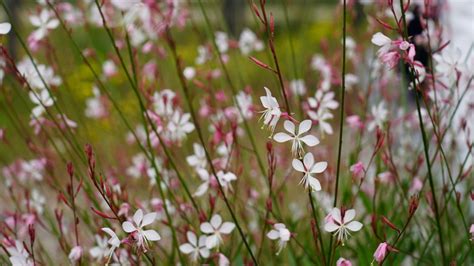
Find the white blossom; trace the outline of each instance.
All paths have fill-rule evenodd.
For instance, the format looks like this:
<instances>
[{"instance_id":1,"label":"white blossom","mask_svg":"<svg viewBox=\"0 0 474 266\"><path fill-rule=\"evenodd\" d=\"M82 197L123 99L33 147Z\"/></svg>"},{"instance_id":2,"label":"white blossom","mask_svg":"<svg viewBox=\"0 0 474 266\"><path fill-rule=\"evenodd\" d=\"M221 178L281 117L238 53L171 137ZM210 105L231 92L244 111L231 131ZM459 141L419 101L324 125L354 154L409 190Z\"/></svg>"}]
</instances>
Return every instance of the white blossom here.
<instances>
[{"instance_id":1,"label":"white blossom","mask_svg":"<svg viewBox=\"0 0 474 266\"><path fill-rule=\"evenodd\" d=\"M303 161L297 159L293 159L292 166L296 171L304 173L304 175L301 180L299 184L304 184L305 188L311 187L312 190L317 191L321 191L321 186L319 180L312 175L321 173L325 171L327 167L327 162L317 162L315 163L313 154L309 152L305 154Z\"/></svg>"},{"instance_id":2,"label":"white blossom","mask_svg":"<svg viewBox=\"0 0 474 266\"><path fill-rule=\"evenodd\" d=\"M143 227L151 224L155 221L156 217L156 213L154 212L143 215L143 211L140 209L138 209L133 216L133 223L129 221L123 222L122 227L125 232L135 234L138 247L142 247L146 250L148 246L148 241L158 241L162 238L156 231L152 229L148 230L144 230Z\"/></svg>"},{"instance_id":3,"label":"white blossom","mask_svg":"<svg viewBox=\"0 0 474 266\"><path fill-rule=\"evenodd\" d=\"M267 232L267 237L271 239L272 240L278 240L278 250L276 254L277 256L286 245L289 240L290 240L291 234L290 232L283 223L278 223L274 224L273 228L268 234Z\"/></svg>"},{"instance_id":4,"label":"white blossom","mask_svg":"<svg viewBox=\"0 0 474 266\"><path fill-rule=\"evenodd\" d=\"M210 249L217 247L223 242L222 235L225 234L230 234L233 230L235 228L235 224L231 222L222 222L222 217L218 214L214 214L209 222L205 222L200 225L200 228L203 233L208 234L205 243L207 248Z\"/></svg>"},{"instance_id":5,"label":"white blossom","mask_svg":"<svg viewBox=\"0 0 474 266\"><path fill-rule=\"evenodd\" d=\"M186 234L188 242L179 246L179 248L182 253L190 255L192 261L195 262L199 259L200 255L203 258L208 258L210 254L210 250L206 247L206 236L202 235L201 235L198 240L196 234L189 230Z\"/></svg>"},{"instance_id":6,"label":"white blossom","mask_svg":"<svg viewBox=\"0 0 474 266\"><path fill-rule=\"evenodd\" d=\"M297 131L294 123L288 120L284 121L284 128L289 134L284 132L280 132L274 135L274 140L281 143L283 142L292 141L292 151L293 155L298 155L302 154L304 150L303 147L303 143L311 147L315 146L315 145L319 144L319 140L315 136L308 134L311 129L312 124L311 120L305 120L300 123Z\"/></svg>"},{"instance_id":7,"label":"white blossom","mask_svg":"<svg viewBox=\"0 0 474 266\"><path fill-rule=\"evenodd\" d=\"M324 227L325 231L332 233L334 232L335 235L340 242L344 243L345 239L346 241L350 235L350 231L354 232L358 231L363 227L362 223L353 220L355 217L356 213L354 209L345 210L344 212L337 208L333 208L329 215L326 218L326 222Z\"/></svg>"}]
</instances>

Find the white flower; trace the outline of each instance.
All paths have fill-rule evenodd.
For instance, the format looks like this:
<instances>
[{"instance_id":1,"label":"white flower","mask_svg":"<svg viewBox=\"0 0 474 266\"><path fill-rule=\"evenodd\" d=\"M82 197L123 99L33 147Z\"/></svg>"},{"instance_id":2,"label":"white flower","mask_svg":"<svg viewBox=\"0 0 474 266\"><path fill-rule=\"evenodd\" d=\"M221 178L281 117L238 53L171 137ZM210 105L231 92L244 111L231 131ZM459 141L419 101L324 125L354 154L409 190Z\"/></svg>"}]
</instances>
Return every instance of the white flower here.
<instances>
[{"instance_id":1,"label":"white flower","mask_svg":"<svg viewBox=\"0 0 474 266\"><path fill-rule=\"evenodd\" d=\"M110 258L113 254L115 250L116 249L120 246L121 242L113 230L107 227L105 227L101 229L101 230L106 233L110 236L109 240L107 242L110 246L110 248L106 254L103 254L110 259Z\"/></svg>"},{"instance_id":2,"label":"white flower","mask_svg":"<svg viewBox=\"0 0 474 266\"><path fill-rule=\"evenodd\" d=\"M217 177L219 181L225 192L229 189L228 188L232 189L231 182L235 180L237 180L237 176L234 173L230 172L226 172L220 171L218 172L217 173Z\"/></svg>"},{"instance_id":3,"label":"white flower","mask_svg":"<svg viewBox=\"0 0 474 266\"><path fill-rule=\"evenodd\" d=\"M211 54L208 49L204 46L198 46L198 56L195 60L195 63L198 65L204 64L206 62L211 59Z\"/></svg>"},{"instance_id":4,"label":"white flower","mask_svg":"<svg viewBox=\"0 0 474 266\"><path fill-rule=\"evenodd\" d=\"M261 51L263 48L263 42L259 41L255 33L250 30L251 29L245 28L242 32L239 39L239 47L241 52L245 55L247 55L253 51Z\"/></svg>"},{"instance_id":5,"label":"white flower","mask_svg":"<svg viewBox=\"0 0 474 266\"><path fill-rule=\"evenodd\" d=\"M194 151L194 155L191 155L186 158L187 161L190 166L195 168L196 169L205 168L207 164L207 161L205 151L202 145L198 144L199 143L194 143L193 146Z\"/></svg>"},{"instance_id":6,"label":"white flower","mask_svg":"<svg viewBox=\"0 0 474 266\"><path fill-rule=\"evenodd\" d=\"M89 251L90 256L95 259L100 260L103 258L108 256L109 255L108 250L109 252L108 246L107 239L106 237L102 237L98 235L95 235L96 243L97 245L91 248Z\"/></svg>"},{"instance_id":7,"label":"white flower","mask_svg":"<svg viewBox=\"0 0 474 266\"><path fill-rule=\"evenodd\" d=\"M34 15L33 15L29 17L30 21L31 24L37 28L32 34L33 38L38 41L42 39L47 35L48 31L57 28L59 25L59 20L52 18L51 14L47 9L43 9L39 15L38 16Z\"/></svg>"},{"instance_id":8,"label":"white flower","mask_svg":"<svg viewBox=\"0 0 474 266\"><path fill-rule=\"evenodd\" d=\"M228 50L229 46L227 33L219 31L215 33L215 41L217 46L220 53L226 53Z\"/></svg>"},{"instance_id":9,"label":"white flower","mask_svg":"<svg viewBox=\"0 0 474 266\"><path fill-rule=\"evenodd\" d=\"M198 240L196 236L192 231L188 231L186 235L188 240L188 243L182 244L179 248L181 252L185 254L189 254L192 260L192 261L196 262L200 256L204 258L208 258L210 254L209 250L206 246L206 236L201 235Z\"/></svg>"},{"instance_id":10,"label":"white flower","mask_svg":"<svg viewBox=\"0 0 474 266\"><path fill-rule=\"evenodd\" d=\"M292 92L296 95L300 95L300 96L305 94L306 92L306 87L304 81L305 80L299 79L295 80L292 80L289 85L290 88Z\"/></svg>"},{"instance_id":11,"label":"white flower","mask_svg":"<svg viewBox=\"0 0 474 266\"><path fill-rule=\"evenodd\" d=\"M378 32L372 36L371 42L376 45L380 47L377 53L378 55L383 54L389 51L391 47L392 43L392 40L388 37L383 34L384 33Z\"/></svg>"},{"instance_id":12,"label":"white flower","mask_svg":"<svg viewBox=\"0 0 474 266\"><path fill-rule=\"evenodd\" d=\"M186 135L194 130L194 124L190 122L189 122L191 115L188 113L181 114L179 111L175 111L171 119L168 124L168 130L170 134L170 139L173 141L181 141Z\"/></svg>"},{"instance_id":13,"label":"white flower","mask_svg":"<svg viewBox=\"0 0 474 266\"><path fill-rule=\"evenodd\" d=\"M164 89L163 91L157 92L154 93L152 99L153 109L158 115L166 117L171 117L174 111L173 101L176 97L176 93L173 91L169 89Z\"/></svg>"},{"instance_id":14,"label":"white flower","mask_svg":"<svg viewBox=\"0 0 474 266\"><path fill-rule=\"evenodd\" d=\"M230 234L233 230L235 228L235 224L231 222L226 222L222 223L222 217L218 214L214 214L209 222L205 222L200 225L200 228L203 233L208 234L205 242L208 249L211 249L215 247L219 248L219 244L223 242L222 238L222 234Z\"/></svg>"},{"instance_id":15,"label":"white flower","mask_svg":"<svg viewBox=\"0 0 474 266\"><path fill-rule=\"evenodd\" d=\"M46 201L45 197L37 190L35 189L33 189L31 195L30 204L37 212L40 216L43 212L43 207Z\"/></svg>"},{"instance_id":16,"label":"white flower","mask_svg":"<svg viewBox=\"0 0 474 266\"><path fill-rule=\"evenodd\" d=\"M457 78L457 73L459 69L461 62L462 53L460 49L454 48L448 48L442 50L441 54L434 54L433 57L436 63L436 71L439 76L446 80L447 86L451 86L455 82Z\"/></svg>"},{"instance_id":17,"label":"white flower","mask_svg":"<svg viewBox=\"0 0 474 266\"><path fill-rule=\"evenodd\" d=\"M274 224L273 228L268 234L267 232L267 237L271 239L272 240L278 240L278 250L276 254L277 256L286 245L289 240L290 240L291 234L290 232L283 223L278 223Z\"/></svg>"},{"instance_id":18,"label":"white flower","mask_svg":"<svg viewBox=\"0 0 474 266\"><path fill-rule=\"evenodd\" d=\"M240 108L242 113L243 119L249 119L253 117L253 108L252 99L251 95L248 94L243 91L240 91L235 97L237 104Z\"/></svg>"},{"instance_id":19,"label":"white flower","mask_svg":"<svg viewBox=\"0 0 474 266\"><path fill-rule=\"evenodd\" d=\"M273 97L269 89L265 87L264 88L266 92L266 96L261 96L260 99L263 106L267 110L262 111L262 116L264 119L264 125L268 125L268 126L273 134L273 132L279 119L281 115L281 113L278 102L275 97Z\"/></svg>"},{"instance_id":20,"label":"white flower","mask_svg":"<svg viewBox=\"0 0 474 266\"><path fill-rule=\"evenodd\" d=\"M359 231L362 228L363 224L357 221L352 221L355 217L356 213L354 209L347 210L342 213L340 209L334 207L326 219L326 223L324 227L325 231L330 232L330 233L334 232L338 240L343 243L350 235L349 230L353 232Z\"/></svg>"},{"instance_id":21,"label":"white flower","mask_svg":"<svg viewBox=\"0 0 474 266\"><path fill-rule=\"evenodd\" d=\"M382 100L379 105L375 106L372 106L371 112L373 117L372 121L369 122L368 127L368 131L372 131L378 126L379 128L383 128L383 123L386 121L388 112L385 107L385 104Z\"/></svg>"},{"instance_id":22,"label":"white flower","mask_svg":"<svg viewBox=\"0 0 474 266\"><path fill-rule=\"evenodd\" d=\"M32 115L35 117L40 117L45 111L45 107L49 107L53 105L54 104L54 100L51 96L48 90L44 89L39 89L41 90L36 90L36 92L30 91L29 94L30 100L36 105L32 110Z\"/></svg>"},{"instance_id":23,"label":"white flower","mask_svg":"<svg viewBox=\"0 0 474 266\"><path fill-rule=\"evenodd\" d=\"M154 212L143 215L143 211L140 209L138 209L133 216L133 224L128 221L123 222L122 227L124 231L128 233L132 233L136 234L137 244L138 246L146 249L149 241L157 241L161 239L161 237L156 231L151 229L149 230L143 230L143 227L149 225L155 221L156 217L156 213Z\"/></svg>"},{"instance_id":24,"label":"white flower","mask_svg":"<svg viewBox=\"0 0 474 266\"><path fill-rule=\"evenodd\" d=\"M69 260L73 263L79 260L82 256L83 250L81 246L74 246L71 250L68 256Z\"/></svg>"},{"instance_id":25,"label":"white flower","mask_svg":"<svg viewBox=\"0 0 474 266\"><path fill-rule=\"evenodd\" d=\"M194 194L192 195L199 197L205 194L207 191L209 187L211 181L211 177L208 171L204 169L198 169L196 170L200 178L203 182L198 188Z\"/></svg>"},{"instance_id":26,"label":"white flower","mask_svg":"<svg viewBox=\"0 0 474 266\"><path fill-rule=\"evenodd\" d=\"M191 67L185 67L183 71L183 73L184 77L188 80L190 80L194 78L196 74L196 72L195 68Z\"/></svg>"},{"instance_id":27,"label":"white flower","mask_svg":"<svg viewBox=\"0 0 474 266\"><path fill-rule=\"evenodd\" d=\"M303 183L306 189L309 185L312 190L319 191L321 190L321 186L319 180L314 177L313 178L313 174L317 174L321 173L325 171L327 167L327 162L319 162L315 163L313 154L309 152L304 157L302 162L298 159L293 159L292 166L296 171L304 173L304 175L301 180L299 184Z\"/></svg>"},{"instance_id":28,"label":"white flower","mask_svg":"<svg viewBox=\"0 0 474 266\"><path fill-rule=\"evenodd\" d=\"M281 143L292 140L292 151L293 155L302 154L303 150L304 152L302 142L311 147L319 144L319 140L314 136L308 134L303 136L302 135L310 131L312 124L311 120L305 120L300 123L297 131L293 122L286 120L284 123L284 128L290 135L284 132L280 132L274 135L274 140Z\"/></svg>"},{"instance_id":29,"label":"white flower","mask_svg":"<svg viewBox=\"0 0 474 266\"><path fill-rule=\"evenodd\" d=\"M96 118L101 118L107 115L107 110L101 99L101 95L100 92L97 87L93 86L93 97L86 99L86 106L85 115L88 117L98 119Z\"/></svg>"},{"instance_id":30,"label":"white flower","mask_svg":"<svg viewBox=\"0 0 474 266\"><path fill-rule=\"evenodd\" d=\"M107 60L103 63L102 68L102 70L105 76L106 77L110 77L116 74L117 74L117 68L115 64L112 60Z\"/></svg>"},{"instance_id":31,"label":"white flower","mask_svg":"<svg viewBox=\"0 0 474 266\"><path fill-rule=\"evenodd\" d=\"M11 24L6 22L4 23L0 23L0 35L4 35L9 33L11 29Z\"/></svg>"},{"instance_id":32,"label":"white flower","mask_svg":"<svg viewBox=\"0 0 474 266\"><path fill-rule=\"evenodd\" d=\"M358 84L359 80L358 76L357 76L353 74L349 73L345 75L345 86L347 91L353 90L352 89L354 85Z\"/></svg>"},{"instance_id":33,"label":"white flower","mask_svg":"<svg viewBox=\"0 0 474 266\"><path fill-rule=\"evenodd\" d=\"M57 86L61 85L62 81L59 76L55 76L54 71L51 67L44 65L36 63L37 71L33 63L29 58L25 58L17 64L17 68L19 72L27 81L30 86L34 89L46 89L45 84L49 86ZM41 76L43 79L42 81Z\"/></svg>"},{"instance_id":34,"label":"white flower","mask_svg":"<svg viewBox=\"0 0 474 266\"><path fill-rule=\"evenodd\" d=\"M17 266L33 266L34 264L32 259L31 259L29 254L24 247L22 242L15 240L15 246L8 247L6 248L8 252L10 255L9 259L12 265Z\"/></svg>"},{"instance_id":35,"label":"white flower","mask_svg":"<svg viewBox=\"0 0 474 266\"><path fill-rule=\"evenodd\" d=\"M339 104L338 102L334 100L335 93L331 91L325 91L321 89L316 91L315 96L308 98L308 104L310 108L308 111L308 116L313 120L317 122L321 132L323 135L326 134L330 135L334 133L331 125L327 120L332 119L333 116L330 110L334 110L334 109L338 108Z\"/></svg>"},{"instance_id":36,"label":"white flower","mask_svg":"<svg viewBox=\"0 0 474 266\"><path fill-rule=\"evenodd\" d=\"M331 124L326 120L329 120L333 118L333 114L326 110L320 109L316 112L310 111L308 111L308 115L309 115L311 119L317 122L321 132L322 135L326 134L331 135L333 134L333 130Z\"/></svg>"}]
</instances>

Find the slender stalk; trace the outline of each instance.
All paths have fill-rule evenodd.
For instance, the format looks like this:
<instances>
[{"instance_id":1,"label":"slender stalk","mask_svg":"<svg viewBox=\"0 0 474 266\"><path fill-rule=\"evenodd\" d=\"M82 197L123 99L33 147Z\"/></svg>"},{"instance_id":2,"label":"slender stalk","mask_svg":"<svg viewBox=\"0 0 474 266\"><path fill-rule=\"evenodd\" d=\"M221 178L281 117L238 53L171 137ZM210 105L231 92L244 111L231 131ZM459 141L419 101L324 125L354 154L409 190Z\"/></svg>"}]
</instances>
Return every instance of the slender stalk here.
<instances>
[{"instance_id":1,"label":"slender stalk","mask_svg":"<svg viewBox=\"0 0 474 266\"><path fill-rule=\"evenodd\" d=\"M282 74L280 68L278 59L275 48L274 41L274 32L272 28L273 21L269 23L266 12L265 5L266 1L262 0L260 0L260 5L264 22L264 25L268 35L268 41L276 70L276 74L277 74L280 86L281 92L283 96L287 113L290 115L292 114L291 111L288 98L286 92L283 80Z\"/></svg>"},{"instance_id":2,"label":"slender stalk","mask_svg":"<svg viewBox=\"0 0 474 266\"><path fill-rule=\"evenodd\" d=\"M311 193L311 189L309 192L308 190L308 195L312 211L312 215L315 223L316 229L318 230L317 235L318 235L319 245L321 246L322 260L323 265L326 265L326 260L325 255L324 246L321 233L317 215L316 212L317 211L314 204L314 200ZM317 242L316 244L316 249L317 247Z\"/></svg>"},{"instance_id":3,"label":"slender stalk","mask_svg":"<svg viewBox=\"0 0 474 266\"><path fill-rule=\"evenodd\" d=\"M99 11L105 29L114 49L116 53L119 58L122 68L128 79L138 100L141 111L141 116L144 123L144 127L146 132L148 148L149 148L152 159L151 162L156 174L155 178L157 182L157 186L161 197L164 201L166 198L160 181L158 177L160 174L156 165L154 154L152 151L153 149L151 143L147 125L147 119L151 122L138 90L137 85L132 79L127 69L123 58L115 42L115 40L107 23L98 0L95 0L95 3ZM171 216L168 209L167 204L163 204L163 205L167 219L169 222L169 228L171 229L173 240L173 246L176 248L181 264L185 263L179 250L179 246L175 228L173 227ZM160 138L160 143L163 143L161 139ZM153 126L153 122L149 124ZM133 58L130 59L133 60Z\"/></svg>"},{"instance_id":4,"label":"slender stalk","mask_svg":"<svg viewBox=\"0 0 474 266\"><path fill-rule=\"evenodd\" d=\"M205 142L195 111L192 105L188 87L183 74L179 57L178 56L175 43L171 35L169 28L166 28L166 37L174 59L177 73L185 98L190 113L197 132L198 133L198 137L203 147L205 152L206 158L209 164L213 175L217 177L217 172L214 166ZM247 249L255 265L258 265L258 262L252 251L234 212L231 207L221 183L219 179L220 178L216 178L218 185L219 189L221 193L226 206L230 214Z\"/></svg>"},{"instance_id":5,"label":"slender stalk","mask_svg":"<svg viewBox=\"0 0 474 266\"><path fill-rule=\"evenodd\" d=\"M343 32L343 40L342 61L342 65L341 76L342 84L341 101L339 121L339 130L338 151L336 171L336 178L334 192L334 196L333 207L336 207L337 203L338 195L338 191L340 176L340 169L341 159L343 140L344 114L345 100L345 83L346 61L346 12L347 14L346 5L346 0L344 0L343 5L343 24L342 28ZM331 235L330 241L329 258L330 260L332 251L331 249L333 242L333 236Z\"/></svg>"},{"instance_id":6,"label":"slender stalk","mask_svg":"<svg viewBox=\"0 0 474 266\"><path fill-rule=\"evenodd\" d=\"M423 145L427 168L428 173L428 177L431 190L434 208L437 228L438 230L439 242L442 258L443 263L447 262L446 261L446 253L445 255L443 236L440 220L439 211L434 183L433 178L429 153L429 146L426 133L423 122L419 100L419 95L418 96L417 86L415 78L415 71L410 67L410 77L412 82L413 88L416 92L415 99L417 110L419 123L421 131ZM403 0L400 0L400 7L402 11L403 31L404 39L407 40L407 27L405 15L404 8Z\"/></svg>"}]
</instances>

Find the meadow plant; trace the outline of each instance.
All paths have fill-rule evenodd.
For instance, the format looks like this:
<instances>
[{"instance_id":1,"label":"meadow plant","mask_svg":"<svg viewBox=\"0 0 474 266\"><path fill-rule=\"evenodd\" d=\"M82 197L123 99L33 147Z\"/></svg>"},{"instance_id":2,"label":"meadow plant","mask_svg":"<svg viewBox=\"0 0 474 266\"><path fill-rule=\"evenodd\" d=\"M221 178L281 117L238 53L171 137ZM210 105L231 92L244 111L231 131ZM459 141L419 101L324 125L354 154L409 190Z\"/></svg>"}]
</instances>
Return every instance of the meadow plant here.
<instances>
[{"instance_id":1,"label":"meadow plant","mask_svg":"<svg viewBox=\"0 0 474 266\"><path fill-rule=\"evenodd\" d=\"M450 42L440 17L441 5L431 1L388 0L384 1L340 1L331 12L330 30L313 40L311 29L295 30L292 1L247 0L242 29L235 34L224 26L211 4L200 1L96 0L40 0L24 6L20 15L2 3L5 16L0 25L0 161L1 165L0 264L20 265L340 265L472 265L474 229L473 153L474 137L473 56ZM6 46L13 42L18 48L16 53ZM309 20L322 30L325 25Z\"/></svg>"}]
</instances>

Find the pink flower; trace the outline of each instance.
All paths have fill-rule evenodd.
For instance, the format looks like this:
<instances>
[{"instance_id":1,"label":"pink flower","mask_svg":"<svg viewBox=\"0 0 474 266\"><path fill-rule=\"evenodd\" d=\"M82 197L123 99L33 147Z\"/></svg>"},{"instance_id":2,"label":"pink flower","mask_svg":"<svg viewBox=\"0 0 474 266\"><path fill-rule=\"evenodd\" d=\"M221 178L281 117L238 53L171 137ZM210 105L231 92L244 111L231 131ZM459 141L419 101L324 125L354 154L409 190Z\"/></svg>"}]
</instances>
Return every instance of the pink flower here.
<instances>
[{"instance_id":1,"label":"pink flower","mask_svg":"<svg viewBox=\"0 0 474 266\"><path fill-rule=\"evenodd\" d=\"M363 163L359 161L360 162L358 162L350 167L350 170L354 177L358 178L362 178L363 177L365 173L365 169Z\"/></svg>"},{"instance_id":2,"label":"pink flower","mask_svg":"<svg viewBox=\"0 0 474 266\"><path fill-rule=\"evenodd\" d=\"M390 68L394 68L397 65L400 58L400 54L396 51L391 51L393 52L388 52L380 56L380 58L384 64L385 62Z\"/></svg>"},{"instance_id":3,"label":"pink flower","mask_svg":"<svg viewBox=\"0 0 474 266\"><path fill-rule=\"evenodd\" d=\"M384 260L384 259L387 254L388 247L389 247L387 243L385 242L381 243L380 243L375 252L374 255L373 254L375 260L380 263L380 262Z\"/></svg>"},{"instance_id":4,"label":"pink flower","mask_svg":"<svg viewBox=\"0 0 474 266\"><path fill-rule=\"evenodd\" d=\"M337 266L352 266L352 265L351 261L350 261L346 259L341 257L341 258L338 259L336 263Z\"/></svg>"},{"instance_id":5,"label":"pink flower","mask_svg":"<svg viewBox=\"0 0 474 266\"><path fill-rule=\"evenodd\" d=\"M349 127L353 129L363 129L364 127L364 125L362 121L358 115L351 115L346 118L346 121Z\"/></svg>"},{"instance_id":6,"label":"pink flower","mask_svg":"<svg viewBox=\"0 0 474 266\"><path fill-rule=\"evenodd\" d=\"M423 182L418 178L414 178L411 184L409 191L410 194L414 194L420 192L423 186Z\"/></svg>"}]
</instances>

